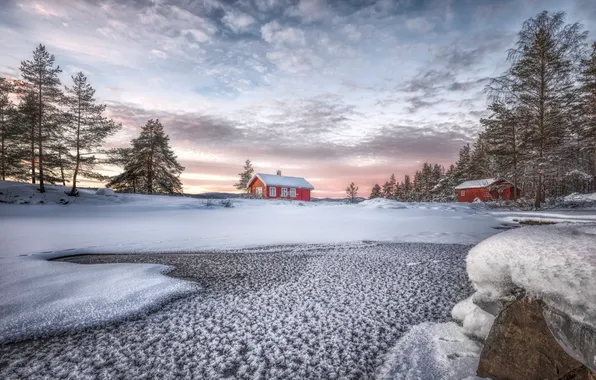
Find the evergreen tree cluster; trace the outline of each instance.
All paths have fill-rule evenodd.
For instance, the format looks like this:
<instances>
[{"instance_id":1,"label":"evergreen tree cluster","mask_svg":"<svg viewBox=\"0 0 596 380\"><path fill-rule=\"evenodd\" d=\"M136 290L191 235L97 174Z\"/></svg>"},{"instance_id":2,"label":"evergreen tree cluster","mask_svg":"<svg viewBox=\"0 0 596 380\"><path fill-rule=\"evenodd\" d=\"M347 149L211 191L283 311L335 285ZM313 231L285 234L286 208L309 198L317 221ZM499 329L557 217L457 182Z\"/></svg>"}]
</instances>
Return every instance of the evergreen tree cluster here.
<instances>
[{"instance_id":1,"label":"evergreen tree cluster","mask_svg":"<svg viewBox=\"0 0 596 380\"><path fill-rule=\"evenodd\" d=\"M68 195L78 195L77 185L81 178L104 181L110 179L93 170L100 163L116 164L125 168L125 172L109 181L115 189L151 193L181 193L182 186L178 177L182 170L168 144L168 140L159 121L150 120L141 132L140 136L132 141L130 148L107 151L102 148L107 138L120 130L122 126L104 116L106 105L98 103L95 97L95 90L81 71L71 77L72 84L63 88L59 75L62 71L55 61L55 57L41 44L34 50L32 59L20 62L21 80L12 80L0 77L0 180L11 179L39 184L39 192L45 192L45 183L71 185ZM107 155L109 159L99 159Z\"/></svg>"},{"instance_id":2,"label":"evergreen tree cluster","mask_svg":"<svg viewBox=\"0 0 596 380\"><path fill-rule=\"evenodd\" d=\"M452 201L456 199L455 186L465 181L489 178L505 178L521 190L522 196L530 199L537 208L548 198L554 198L576 192L596 192L596 41L589 50L586 33L580 23L566 24L564 12L550 13L545 11L525 21L518 35L518 40L507 56L508 68L501 76L491 79L486 88L489 117L480 120L482 131L472 146L467 144L460 149L458 161L447 169L426 162L415 174L412 181L407 174L402 183L397 183L393 175L383 186L375 185L370 198L382 197L404 201Z\"/></svg>"}]
</instances>

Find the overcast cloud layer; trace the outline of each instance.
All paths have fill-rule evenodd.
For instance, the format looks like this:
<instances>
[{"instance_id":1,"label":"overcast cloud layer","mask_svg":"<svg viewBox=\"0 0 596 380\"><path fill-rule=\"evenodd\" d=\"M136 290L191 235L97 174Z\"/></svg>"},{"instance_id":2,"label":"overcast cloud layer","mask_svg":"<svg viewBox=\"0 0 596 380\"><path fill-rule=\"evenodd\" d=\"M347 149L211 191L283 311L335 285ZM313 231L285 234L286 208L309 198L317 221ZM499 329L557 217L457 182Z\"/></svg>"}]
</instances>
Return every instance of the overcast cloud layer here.
<instances>
[{"instance_id":1,"label":"overcast cloud layer","mask_svg":"<svg viewBox=\"0 0 596 380\"><path fill-rule=\"evenodd\" d=\"M37 43L45 44L63 70L63 83L70 84L69 76L78 71L86 73L112 118L123 123L123 131L109 142L117 147L126 145L148 118L160 118L170 136L172 145L186 169L182 177L186 192L231 191L246 157L252 160L257 171L274 173L279 167L287 175L306 176L317 188L315 196L341 196L348 182L357 182L365 196L375 182L382 183L392 172L400 177L415 170L424 161L452 164L461 145L474 139L479 130L479 118L485 115L486 103L482 90L487 78L503 72L507 52L524 20L543 10L567 12L569 22L581 21L587 29L596 31L596 2L589 0L550 1L546 0L216 0L35 0L0 0L0 76L18 77L20 61L29 58Z\"/></svg>"}]
</instances>

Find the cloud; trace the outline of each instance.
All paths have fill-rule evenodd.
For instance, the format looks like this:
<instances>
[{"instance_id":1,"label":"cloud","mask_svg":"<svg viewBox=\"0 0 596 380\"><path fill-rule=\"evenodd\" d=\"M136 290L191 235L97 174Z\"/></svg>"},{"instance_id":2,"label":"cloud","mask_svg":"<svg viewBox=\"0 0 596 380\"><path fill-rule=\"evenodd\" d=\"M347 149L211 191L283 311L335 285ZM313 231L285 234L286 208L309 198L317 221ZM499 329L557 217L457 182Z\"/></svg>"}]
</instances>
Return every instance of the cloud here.
<instances>
[{"instance_id":1,"label":"cloud","mask_svg":"<svg viewBox=\"0 0 596 380\"><path fill-rule=\"evenodd\" d=\"M451 71L431 69L427 70L422 70L418 72L416 76L404 82L395 89L406 92L421 92L427 95L432 95L433 90L448 82L453 81L455 77Z\"/></svg>"},{"instance_id":2,"label":"cloud","mask_svg":"<svg viewBox=\"0 0 596 380\"><path fill-rule=\"evenodd\" d=\"M330 11L325 1L323 0L298 0L297 4L288 8L285 14L291 17L295 17L306 23L310 23L320 21L327 17Z\"/></svg>"},{"instance_id":3,"label":"cloud","mask_svg":"<svg viewBox=\"0 0 596 380\"><path fill-rule=\"evenodd\" d=\"M245 13L235 10L231 10L226 13L222 20L224 23L226 25L235 32L242 32L247 30L251 25L255 23L255 21L253 17Z\"/></svg>"},{"instance_id":4,"label":"cloud","mask_svg":"<svg viewBox=\"0 0 596 380\"><path fill-rule=\"evenodd\" d=\"M489 81L489 78L485 77L482 78L469 80L467 81L455 81L446 88L450 91L467 91L473 88L479 87L485 84Z\"/></svg>"},{"instance_id":5,"label":"cloud","mask_svg":"<svg viewBox=\"0 0 596 380\"><path fill-rule=\"evenodd\" d=\"M290 44L305 45L305 35L303 31L299 29L291 27L284 27L276 20L263 25L260 30L262 39L268 43L277 44Z\"/></svg>"},{"instance_id":6,"label":"cloud","mask_svg":"<svg viewBox=\"0 0 596 380\"><path fill-rule=\"evenodd\" d=\"M419 110L423 108L431 107L440 103L441 103L442 99L440 100L434 100L430 99L426 96L413 96L406 99L406 101L411 104L406 108L407 112L411 113L415 113Z\"/></svg>"},{"instance_id":7,"label":"cloud","mask_svg":"<svg viewBox=\"0 0 596 380\"><path fill-rule=\"evenodd\" d=\"M434 27L426 18L422 17L417 17L409 19L408 19L405 24L407 28L411 30L412 31L420 33L427 33L434 29Z\"/></svg>"}]
</instances>

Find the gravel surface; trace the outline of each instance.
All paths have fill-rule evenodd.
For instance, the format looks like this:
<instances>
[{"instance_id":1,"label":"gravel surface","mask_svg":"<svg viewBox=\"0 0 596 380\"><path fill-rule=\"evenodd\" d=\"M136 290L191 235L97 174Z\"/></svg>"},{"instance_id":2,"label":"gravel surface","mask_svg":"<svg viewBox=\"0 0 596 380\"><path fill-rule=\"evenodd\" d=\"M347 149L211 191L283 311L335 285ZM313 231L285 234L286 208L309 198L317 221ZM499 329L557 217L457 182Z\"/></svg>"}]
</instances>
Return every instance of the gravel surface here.
<instances>
[{"instance_id":1,"label":"gravel surface","mask_svg":"<svg viewBox=\"0 0 596 380\"><path fill-rule=\"evenodd\" d=\"M144 317L43 339L0 346L0 379L70 378L164 379L171 378L223 379L372 379L389 350L410 327L427 321L448 322L452 305L471 294L465 269L465 256L470 247L465 245L364 243L347 245L269 247L222 252L189 254L76 256L65 260L80 263L159 263L176 267L169 275L196 281L203 289L185 298L174 300L158 310Z\"/></svg>"}]
</instances>

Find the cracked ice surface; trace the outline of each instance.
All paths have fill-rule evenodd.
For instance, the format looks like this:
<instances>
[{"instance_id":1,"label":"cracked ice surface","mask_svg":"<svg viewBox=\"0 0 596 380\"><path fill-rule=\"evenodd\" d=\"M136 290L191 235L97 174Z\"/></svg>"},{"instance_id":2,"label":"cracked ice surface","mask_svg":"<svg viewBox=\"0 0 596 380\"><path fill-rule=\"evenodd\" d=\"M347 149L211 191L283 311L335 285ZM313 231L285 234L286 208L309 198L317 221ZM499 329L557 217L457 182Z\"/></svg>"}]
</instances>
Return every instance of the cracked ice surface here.
<instances>
[{"instance_id":1,"label":"cracked ice surface","mask_svg":"<svg viewBox=\"0 0 596 380\"><path fill-rule=\"evenodd\" d=\"M197 280L203 291L173 302L144 318L44 339L0 346L0 378L113 378L296 379L373 379L391 347L413 326L425 322L447 322L453 305L471 293L463 262L469 246L407 243L403 244L365 244L277 247L192 255L176 254L161 255L84 257L79 260L99 262L140 262L171 265L177 268L170 274ZM474 350L449 352L446 361L463 357Z\"/></svg>"}]
</instances>

